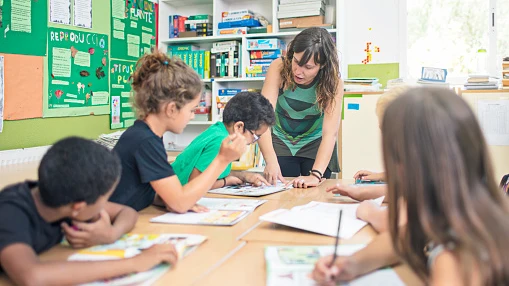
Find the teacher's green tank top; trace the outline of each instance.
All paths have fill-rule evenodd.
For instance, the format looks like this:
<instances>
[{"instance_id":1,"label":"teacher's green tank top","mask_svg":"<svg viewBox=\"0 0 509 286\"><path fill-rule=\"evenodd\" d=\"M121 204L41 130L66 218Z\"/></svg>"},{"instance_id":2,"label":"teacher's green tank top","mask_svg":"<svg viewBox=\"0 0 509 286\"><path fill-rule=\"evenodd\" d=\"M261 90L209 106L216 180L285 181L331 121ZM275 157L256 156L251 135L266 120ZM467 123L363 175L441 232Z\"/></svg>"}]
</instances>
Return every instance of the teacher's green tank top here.
<instances>
[{"instance_id":1,"label":"teacher's green tank top","mask_svg":"<svg viewBox=\"0 0 509 286\"><path fill-rule=\"evenodd\" d=\"M320 110L316 101L316 87L318 80L315 81L306 86L298 85L294 91L290 89L280 89L275 109L276 123L272 130L273 145L277 156L294 156L307 158L315 160L322 136L322 128L324 115ZM335 147L328 166L332 172L340 172L337 151L337 145Z\"/></svg>"}]
</instances>

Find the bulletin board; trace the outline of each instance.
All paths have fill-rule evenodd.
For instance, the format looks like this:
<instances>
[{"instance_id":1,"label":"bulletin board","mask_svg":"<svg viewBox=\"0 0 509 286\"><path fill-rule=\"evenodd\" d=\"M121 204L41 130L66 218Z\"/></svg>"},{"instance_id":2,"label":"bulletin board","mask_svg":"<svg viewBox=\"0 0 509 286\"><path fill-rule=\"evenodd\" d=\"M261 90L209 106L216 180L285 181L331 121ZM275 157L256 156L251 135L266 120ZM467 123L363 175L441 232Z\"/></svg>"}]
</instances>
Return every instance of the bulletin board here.
<instances>
[{"instance_id":1,"label":"bulletin board","mask_svg":"<svg viewBox=\"0 0 509 286\"><path fill-rule=\"evenodd\" d=\"M136 61L145 53L150 52L151 48L156 45L156 4L148 0L134 0L130 1L122 0L111 0L111 57L117 59L132 60Z\"/></svg>"},{"instance_id":2,"label":"bulletin board","mask_svg":"<svg viewBox=\"0 0 509 286\"><path fill-rule=\"evenodd\" d=\"M47 0L40 0L36 1L28 0L0 0L0 53L31 55L42 56L46 55L46 45L48 21L47 12Z\"/></svg>"},{"instance_id":3,"label":"bulletin board","mask_svg":"<svg viewBox=\"0 0 509 286\"><path fill-rule=\"evenodd\" d=\"M44 57L38 56L31 56L11 54L0 54L4 57L5 73L5 87L4 85L5 101L4 120L18 120L23 119L38 118L42 117L43 85L43 73Z\"/></svg>"},{"instance_id":4,"label":"bulletin board","mask_svg":"<svg viewBox=\"0 0 509 286\"><path fill-rule=\"evenodd\" d=\"M136 62L132 61L111 60L110 76L111 86L110 93L111 91L111 100L110 123L111 129L128 128L134 123L135 117L132 107L131 96L131 84L130 77L135 68Z\"/></svg>"},{"instance_id":5,"label":"bulletin board","mask_svg":"<svg viewBox=\"0 0 509 286\"><path fill-rule=\"evenodd\" d=\"M105 112L101 114L108 114L109 98L109 66L108 35L96 33L56 28L49 28L48 33L48 56L47 60L48 72L48 109L56 111L64 108L63 115L87 115L95 112L91 111L89 107L105 107Z\"/></svg>"}]
</instances>

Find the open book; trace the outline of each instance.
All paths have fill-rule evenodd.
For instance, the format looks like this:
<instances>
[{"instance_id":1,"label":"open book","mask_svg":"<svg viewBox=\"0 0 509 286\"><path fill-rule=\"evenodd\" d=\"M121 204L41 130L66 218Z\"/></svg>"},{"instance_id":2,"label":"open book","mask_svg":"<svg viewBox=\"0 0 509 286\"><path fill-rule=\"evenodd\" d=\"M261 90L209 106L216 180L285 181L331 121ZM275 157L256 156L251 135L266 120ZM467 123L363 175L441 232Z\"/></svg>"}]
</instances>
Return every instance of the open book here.
<instances>
[{"instance_id":1,"label":"open book","mask_svg":"<svg viewBox=\"0 0 509 286\"><path fill-rule=\"evenodd\" d=\"M270 185L269 186L263 185L259 187L254 186L250 185L243 185L229 186L222 188L213 189L208 191L210 193L228 195L240 196L257 197L271 194L287 190L293 188L293 186L285 186L285 184L279 181L276 186Z\"/></svg>"},{"instance_id":2,"label":"open book","mask_svg":"<svg viewBox=\"0 0 509 286\"><path fill-rule=\"evenodd\" d=\"M279 224L321 234L335 237L337 233L339 213L340 208L343 210L343 215L339 237L345 239L350 238L368 223L356 218L356 213L359 203L345 204L325 203L313 201L305 205L295 207L291 209L279 209L260 216L260 220ZM379 206L383 201L384 197L374 200Z\"/></svg>"},{"instance_id":3,"label":"open book","mask_svg":"<svg viewBox=\"0 0 509 286\"><path fill-rule=\"evenodd\" d=\"M207 207L210 211L201 213L188 212L184 214L168 213L151 219L150 222L158 223L181 224L217 225L228 226L234 225L241 220L260 205L266 202L266 200L233 199L212 198L202 198L196 203Z\"/></svg>"},{"instance_id":4,"label":"open book","mask_svg":"<svg viewBox=\"0 0 509 286\"><path fill-rule=\"evenodd\" d=\"M170 243L174 244L180 259L186 256L206 240L206 236L187 234L126 234L112 244L95 246L81 250L69 257L68 260L73 261L91 261L112 260L133 257L141 253L142 249L147 249L155 244ZM161 264L149 270L144 272L129 274L110 279L84 284L88 286L97 285L113 285L117 286L132 285L150 285L162 276L171 267L166 264Z\"/></svg>"},{"instance_id":5,"label":"open book","mask_svg":"<svg viewBox=\"0 0 509 286\"><path fill-rule=\"evenodd\" d=\"M316 284L308 275L313 271L315 262L321 257L329 255L334 252L334 246L271 246L265 248L265 255L267 274L267 286L311 286ZM391 268L378 270L346 283L339 284L341 285L360 286L390 285L393 286L403 286L404 284ZM349 256L366 246L364 245L353 245L343 244L338 247L337 254L341 256Z\"/></svg>"}]
</instances>

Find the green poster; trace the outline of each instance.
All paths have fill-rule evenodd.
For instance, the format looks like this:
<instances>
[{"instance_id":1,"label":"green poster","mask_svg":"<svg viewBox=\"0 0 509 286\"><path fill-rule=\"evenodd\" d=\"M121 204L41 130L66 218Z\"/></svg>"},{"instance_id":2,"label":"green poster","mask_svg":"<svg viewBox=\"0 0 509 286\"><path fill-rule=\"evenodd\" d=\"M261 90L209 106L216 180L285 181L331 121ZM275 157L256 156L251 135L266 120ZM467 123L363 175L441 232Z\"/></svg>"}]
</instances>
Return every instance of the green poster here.
<instances>
[{"instance_id":1,"label":"green poster","mask_svg":"<svg viewBox=\"0 0 509 286\"><path fill-rule=\"evenodd\" d=\"M46 56L46 47L48 23L47 14L47 0L40 0L36 1L30 0L0 0L0 53L18 54L40 56Z\"/></svg>"},{"instance_id":2,"label":"green poster","mask_svg":"<svg viewBox=\"0 0 509 286\"><path fill-rule=\"evenodd\" d=\"M136 63L133 61L111 60L110 65L110 77L111 87L110 91L111 95L111 110L110 117L111 129L125 128L129 127L134 123L135 115L132 107L131 96L131 84L130 77L135 67Z\"/></svg>"},{"instance_id":3,"label":"green poster","mask_svg":"<svg viewBox=\"0 0 509 286\"><path fill-rule=\"evenodd\" d=\"M66 111L61 114L53 112L55 116L84 115L92 114L95 107L109 106L109 74L108 35L55 28L49 28L48 33L48 59L47 63L48 69L48 111L62 109Z\"/></svg>"},{"instance_id":4,"label":"green poster","mask_svg":"<svg viewBox=\"0 0 509 286\"><path fill-rule=\"evenodd\" d=\"M155 46L156 24L155 4L148 0L111 0L111 35L112 39L111 48L111 58L131 60L136 60L145 53L150 51L151 47Z\"/></svg>"}]
</instances>

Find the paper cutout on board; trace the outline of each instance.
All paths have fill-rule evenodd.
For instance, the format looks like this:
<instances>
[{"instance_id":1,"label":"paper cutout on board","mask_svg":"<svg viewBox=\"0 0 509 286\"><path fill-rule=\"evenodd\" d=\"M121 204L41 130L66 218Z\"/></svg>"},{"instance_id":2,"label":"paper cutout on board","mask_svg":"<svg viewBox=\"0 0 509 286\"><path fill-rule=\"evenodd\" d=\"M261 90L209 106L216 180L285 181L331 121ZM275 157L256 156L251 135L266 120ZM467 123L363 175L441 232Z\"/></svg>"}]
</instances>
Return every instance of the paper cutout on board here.
<instances>
[{"instance_id":1,"label":"paper cutout on board","mask_svg":"<svg viewBox=\"0 0 509 286\"><path fill-rule=\"evenodd\" d=\"M50 0L50 22L59 24L70 25L71 23L71 0Z\"/></svg>"},{"instance_id":2,"label":"paper cutout on board","mask_svg":"<svg viewBox=\"0 0 509 286\"><path fill-rule=\"evenodd\" d=\"M30 56L10 54L0 54L4 59L4 74L9 76L4 79L4 120L17 120L42 117L43 101L43 68L44 58L39 56Z\"/></svg>"},{"instance_id":3,"label":"paper cutout on board","mask_svg":"<svg viewBox=\"0 0 509 286\"><path fill-rule=\"evenodd\" d=\"M60 116L79 115L87 115L91 113L89 108L97 106L105 106L105 113L109 113L109 67L108 36L102 34L55 28L50 28L48 32L48 71L49 75L48 82L48 92L46 115L47 110L72 109L71 113L67 112ZM67 85L63 85L59 83L70 83ZM52 115L59 116L58 112Z\"/></svg>"},{"instance_id":4,"label":"paper cutout on board","mask_svg":"<svg viewBox=\"0 0 509 286\"><path fill-rule=\"evenodd\" d=\"M78 27L90 29L92 29L92 0L74 0L74 25Z\"/></svg>"},{"instance_id":5,"label":"paper cutout on board","mask_svg":"<svg viewBox=\"0 0 509 286\"><path fill-rule=\"evenodd\" d=\"M46 55L46 51L48 15L47 0L40 0L36 1L26 0L2 0L0 7L0 53L18 54L43 56ZM21 44L23 43L31 43L29 44Z\"/></svg>"},{"instance_id":6,"label":"paper cutout on board","mask_svg":"<svg viewBox=\"0 0 509 286\"><path fill-rule=\"evenodd\" d=\"M147 0L130 1L120 0L111 0L111 33L112 37L111 50L111 57L120 59L135 60L155 46L156 18L155 4Z\"/></svg>"},{"instance_id":7,"label":"paper cutout on board","mask_svg":"<svg viewBox=\"0 0 509 286\"><path fill-rule=\"evenodd\" d=\"M134 123L135 117L132 107L131 100L131 90L130 77L135 67L136 62L117 60L111 60L110 67L110 81L111 83L110 90L112 98L111 100L110 129L126 128L129 127Z\"/></svg>"}]
</instances>

